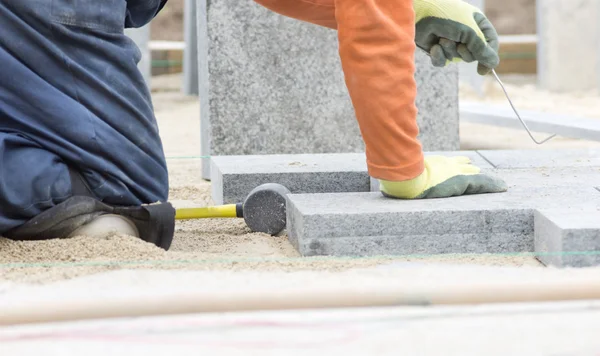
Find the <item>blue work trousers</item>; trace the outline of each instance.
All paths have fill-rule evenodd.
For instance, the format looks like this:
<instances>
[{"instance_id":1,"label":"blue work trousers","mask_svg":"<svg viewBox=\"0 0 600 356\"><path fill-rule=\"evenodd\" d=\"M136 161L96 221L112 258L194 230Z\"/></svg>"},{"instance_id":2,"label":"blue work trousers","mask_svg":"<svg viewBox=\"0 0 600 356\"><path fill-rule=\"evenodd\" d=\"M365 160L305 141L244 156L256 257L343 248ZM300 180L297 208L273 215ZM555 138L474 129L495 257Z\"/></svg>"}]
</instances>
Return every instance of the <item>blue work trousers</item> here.
<instances>
[{"instance_id":1,"label":"blue work trousers","mask_svg":"<svg viewBox=\"0 0 600 356\"><path fill-rule=\"evenodd\" d=\"M168 200L168 177L163 149L154 114L149 90L137 66L141 56L139 49L124 33L125 27L140 27L148 23L162 8L166 0L0 0L0 234L18 226L73 195L69 169L77 171L95 198L111 205L139 205Z\"/></svg>"}]
</instances>

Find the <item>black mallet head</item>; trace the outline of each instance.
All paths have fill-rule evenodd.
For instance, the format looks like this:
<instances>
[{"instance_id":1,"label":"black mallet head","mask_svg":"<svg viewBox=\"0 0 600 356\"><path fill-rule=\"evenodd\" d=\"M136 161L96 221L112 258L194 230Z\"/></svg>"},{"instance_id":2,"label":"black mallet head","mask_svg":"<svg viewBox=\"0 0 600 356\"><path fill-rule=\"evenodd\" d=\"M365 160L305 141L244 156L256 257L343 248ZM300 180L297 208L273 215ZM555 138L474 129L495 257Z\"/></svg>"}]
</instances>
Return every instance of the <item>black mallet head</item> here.
<instances>
[{"instance_id":1,"label":"black mallet head","mask_svg":"<svg viewBox=\"0 0 600 356\"><path fill-rule=\"evenodd\" d=\"M260 232L272 235L277 235L286 228L286 196L291 193L287 188L282 185L275 183L267 183L257 187L250 192L243 204L243 217L248 227L254 232Z\"/></svg>"}]
</instances>

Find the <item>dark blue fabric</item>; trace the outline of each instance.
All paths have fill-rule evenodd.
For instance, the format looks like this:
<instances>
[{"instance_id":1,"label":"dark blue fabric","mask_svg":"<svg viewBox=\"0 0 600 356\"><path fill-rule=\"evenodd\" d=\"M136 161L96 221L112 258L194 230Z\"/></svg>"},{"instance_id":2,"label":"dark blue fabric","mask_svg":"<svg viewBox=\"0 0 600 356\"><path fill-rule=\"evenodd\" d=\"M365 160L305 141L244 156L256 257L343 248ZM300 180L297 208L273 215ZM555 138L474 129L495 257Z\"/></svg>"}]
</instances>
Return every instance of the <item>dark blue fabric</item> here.
<instances>
[{"instance_id":1,"label":"dark blue fabric","mask_svg":"<svg viewBox=\"0 0 600 356\"><path fill-rule=\"evenodd\" d=\"M160 0L1 0L0 5L0 234L25 222L33 217L63 201L71 195L71 184L67 166L73 167L80 172L96 197L106 203L116 205L138 205L168 200L168 179L166 165L149 91L137 66L141 52L123 32L125 27L140 27L148 23L165 3Z\"/></svg>"}]
</instances>

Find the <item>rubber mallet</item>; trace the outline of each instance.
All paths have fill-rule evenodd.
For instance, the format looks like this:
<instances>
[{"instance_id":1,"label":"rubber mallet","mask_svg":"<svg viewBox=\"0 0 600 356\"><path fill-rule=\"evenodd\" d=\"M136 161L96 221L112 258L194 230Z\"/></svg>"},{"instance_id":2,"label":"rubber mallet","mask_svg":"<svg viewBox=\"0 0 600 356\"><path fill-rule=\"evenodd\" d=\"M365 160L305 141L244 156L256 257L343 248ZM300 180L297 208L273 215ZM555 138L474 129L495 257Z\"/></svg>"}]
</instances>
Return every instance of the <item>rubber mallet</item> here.
<instances>
[{"instance_id":1,"label":"rubber mallet","mask_svg":"<svg viewBox=\"0 0 600 356\"><path fill-rule=\"evenodd\" d=\"M268 183L259 186L252 190L246 198L243 203L195 208L182 208L176 210L176 219L180 220L210 218L243 218L250 229L254 232L260 232L272 235L277 235L286 228L286 195L291 193L288 189L282 185L274 183Z\"/></svg>"}]
</instances>

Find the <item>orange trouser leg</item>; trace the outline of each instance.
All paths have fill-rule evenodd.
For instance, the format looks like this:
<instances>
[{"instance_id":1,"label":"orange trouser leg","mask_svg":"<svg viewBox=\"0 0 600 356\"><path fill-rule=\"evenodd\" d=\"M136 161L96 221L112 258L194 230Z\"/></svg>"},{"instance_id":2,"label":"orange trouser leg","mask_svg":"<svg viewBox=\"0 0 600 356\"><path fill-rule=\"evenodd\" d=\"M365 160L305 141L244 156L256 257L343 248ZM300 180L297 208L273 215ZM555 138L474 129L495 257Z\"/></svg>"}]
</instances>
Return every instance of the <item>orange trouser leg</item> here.
<instances>
[{"instance_id":1,"label":"orange trouser leg","mask_svg":"<svg viewBox=\"0 0 600 356\"><path fill-rule=\"evenodd\" d=\"M367 163L370 175L375 178L394 181L412 179L422 173L424 168L422 147L417 138L419 132L416 120L417 110L415 105L416 89L414 55L416 47L414 43L415 32L413 0L254 0L260 4L283 15L338 30L339 48L341 60L346 82L366 148Z\"/></svg>"}]
</instances>

